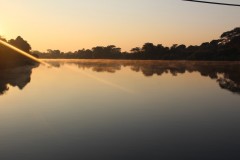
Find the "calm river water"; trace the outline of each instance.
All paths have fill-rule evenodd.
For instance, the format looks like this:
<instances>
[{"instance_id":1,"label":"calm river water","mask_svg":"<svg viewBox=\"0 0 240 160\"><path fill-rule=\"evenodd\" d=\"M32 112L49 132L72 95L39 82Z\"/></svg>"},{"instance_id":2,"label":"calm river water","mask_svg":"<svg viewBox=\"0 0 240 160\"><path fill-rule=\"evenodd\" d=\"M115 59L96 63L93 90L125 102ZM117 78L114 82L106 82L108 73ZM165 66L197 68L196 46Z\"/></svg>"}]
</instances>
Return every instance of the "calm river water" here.
<instances>
[{"instance_id":1,"label":"calm river water","mask_svg":"<svg viewBox=\"0 0 240 160\"><path fill-rule=\"evenodd\" d=\"M49 68L44 66L28 67L0 71L0 160L7 160L177 160L181 159L202 160L240 160L240 62L213 62L137 61L87 60L45 60L53 66Z\"/></svg>"}]
</instances>

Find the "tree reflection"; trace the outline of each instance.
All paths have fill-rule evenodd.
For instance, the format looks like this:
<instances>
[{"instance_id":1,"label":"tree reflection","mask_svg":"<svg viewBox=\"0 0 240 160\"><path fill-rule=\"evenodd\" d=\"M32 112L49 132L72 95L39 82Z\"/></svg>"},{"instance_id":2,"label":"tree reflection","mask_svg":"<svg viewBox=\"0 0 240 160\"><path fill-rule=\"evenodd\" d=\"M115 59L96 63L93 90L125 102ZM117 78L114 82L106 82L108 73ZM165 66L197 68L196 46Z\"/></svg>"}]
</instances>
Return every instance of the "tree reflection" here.
<instances>
[{"instance_id":1,"label":"tree reflection","mask_svg":"<svg viewBox=\"0 0 240 160\"><path fill-rule=\"evenodd\" d=\"M0 95L2 95L6 93L9 89L9 85L15 87L17 87L22 90L29 82L30 84L31 79L32 69L35 67L37 67L37 65L33 66L34 65L28 65L30 66L25 66L16 68L8 69L0 69Z\"/></svg>"},{"instance_id":2,"label":"tree reflection","mask_svg":"<svg viewBox=\"0 0 240 160\"><path fill-rule=\"evenodd\" d=\"M130 67L132 71L139 72L143 73L144 76L149 77L156 75L156 76L160 76L165 73L169 73L175 76L188 72L190 73L197 72L201 74L201 76L208 77L215 80L223 90L224 89L228 90L234 93L240 94L240 62L208 62L204 61L200 62L194 61L157 61L151 60L147 61L131 60L81 60L79 61L63 61L59 62L55 61L51 62L56 66L60 67L65 64L77 65L81 69L91 69L96 72L103 72L114 73L118 71L123 67Z\"/></svg>"},{"instance_id":3,"label":"tree reflection","mask_svg":"<svg viewBox=\"0 0 240 160\"><path fill-rule=\"evenodd\" d=\"M207 62L185 61L156 61L152 60L148 61L128 60L65 60L55 60L47 62L53 65L52 66L60 68L65 65L74 65L83 70L86 69L91 69L92 71L99 72L115 73L120 70L124 67L129 67L132 71L141 73L147 77L156 76L160 76L164 74L169 73L174 76L188 72L190 73L197 72L201 74L201 76L208 77L216 81L222 89L225 89L234 93L240 94L240 62ZM9 89L8 85L22 89L30 82L31 78L32 69L37 66L24 66L19 68L4 70L0 70L0 95L6 93Z\"/></svg>"}]
</instances>

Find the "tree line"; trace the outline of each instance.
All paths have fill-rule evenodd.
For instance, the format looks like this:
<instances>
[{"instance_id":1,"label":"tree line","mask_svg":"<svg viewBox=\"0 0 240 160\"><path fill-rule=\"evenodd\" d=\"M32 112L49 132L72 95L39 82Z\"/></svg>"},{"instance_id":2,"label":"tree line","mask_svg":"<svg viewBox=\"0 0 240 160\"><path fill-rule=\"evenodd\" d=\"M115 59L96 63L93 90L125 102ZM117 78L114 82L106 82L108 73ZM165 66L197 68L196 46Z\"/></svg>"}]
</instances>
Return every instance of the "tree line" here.
<instances>
[{"instance_id":1,"label":"tree line","mask_svg":"<svg viewBox=\"0 0 240 160\"><path fill-rule=\"evenodd\" d=\"M128 67L134 72L138 72L143 74L144 76L149 77L156 76L160 76L167 73L171 74L172 76L176 76L179 74L183 74L187 72L191 73L193 72L197 72L201 74L201 76L210 78L216 81L222 89L225 89L237 94L240 95L240 68L239 66L240 62L218 62L212 61L214 62L202 61L203 62L197 61L188 61L187 63L184 61L157 61L151 60L147 61L143 60L103 60L95 60L67 61L49 60L48 63L55 67L59 68L67 64L76 66L82 70L86 69L90 69L95 72L100 72L115 73L119 71L124 67Z\"/></svg>"},{"instance_id":2,"label":"tree line","mask_svg":"<svg viewBox=\"0 0 240 160\"><path fill-rule=\"evenodd\" d=\"M209 42L205 42L198 46L196 45L187 46L183 44L175 44L170 47L167 47L161 44L146 43L141 47L136 47L132 48L129 52L122 52L120 48L114 45L93 47L92 49L83 49L73 52L67 52L65 53L59 50L54 50L50 49L46 51L48 52L30 51L31 47L28 42L21 37L17 37L14 41L13 39L8 41L11 44L37 57L42 58L50 58L73 59L119 59L154 60L222 60L220 61L229 60L240 60L240 26L230 31L225 32L221 35L219 39L213 40ZM0 53L14 52L5 47L0 45ZM0 56L1 59L1 53Z\"/></svg>"},{"instance_id":3,"label":"tree line","mask_svg":"<svg viewBox=\"0 0 240 160\"><path fill-rule=\"evenodd\" d=\"M240 60L240 26L230 31L225 32L221 35L219 39L209 42L205 42L198 46L194 46L192 45L187 47L186 45L182 44L181 45L175 44L170 47L166 47L161 44L154 45L153 43L145 43L142 47L138 47L132 48L130 52L121 52L121 48L117 47L114 45L110 45L105 47L103 46L98 46L91 49L84 49L73 52L69 52L65 53L58 50L50 50L50 48L47 52L43 53L36 51L31 52L41 58L64 58L69 59L67 58L82 59L128 59L151 60Z\"/></svg>"}]
</instances>

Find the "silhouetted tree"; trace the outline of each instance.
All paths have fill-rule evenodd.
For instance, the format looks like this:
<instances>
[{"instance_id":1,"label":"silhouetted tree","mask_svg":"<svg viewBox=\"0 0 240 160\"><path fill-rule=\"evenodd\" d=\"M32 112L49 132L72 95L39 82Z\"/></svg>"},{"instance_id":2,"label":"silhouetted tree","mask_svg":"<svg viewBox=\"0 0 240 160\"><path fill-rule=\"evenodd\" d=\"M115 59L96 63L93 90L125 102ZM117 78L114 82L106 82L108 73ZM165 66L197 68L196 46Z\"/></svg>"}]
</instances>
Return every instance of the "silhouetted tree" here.
<instances>
[{"instance_id":1,"label":"silhouetted tree","mask_svg":"<svg viewBox=\"0 0 240 160\"><path fill-rule=\"evenodd\" d=\"M155 52L156 47L155 46L153 43L145 43L142 48L142 51L147 54L154 54Z\"/></svg>"},{"instance_id":2,"label":"silhouetted tree","mask_svg":"<svg viewBox=\"0 0 240 160\"><path fill-rule=\"evenodd\" d=\"M140 53L141 52L141 48L140 47L136 47L131 49L131 53L135 53L133 54Z\"/></svg>"},{"instance_id":3,"label":"silhouetted tree","mask_svg":"<svg viewBox=\"0 0 240 160\"><path fill-rule=\"evenodd\" d=\"M222 43L227 43L234 39L235 37L239 37L240 35L240 27L236 28L230 31L225 32L221 35Z\"/></svg>"},{"instance_id":4,"label":"silhouetted tree","mask_svg":"<svg viewBox=\"0 0 240 160\"><path fill-rule=\"evenodd\" d=\"M4 45L0 44L0 69L7 68L12 68L25 65L35 64L36 62L28 58L27 57L20 54L12 49L9 48ZM28 42L24 40L24 39L19 36L15 39L16 40L12 39L8 41L3 38L0 38L3 40L24 51L29 53L31 49L31 47L28 43Z\"/></svg>"},{"instance_id":5,"label":"silhouetted tree","mask_svg":"<svg viewBox=\"0 0 240 160\"><path fill-rule=\"evenodd\" d=\"M183 44L173 44L170 48L166 47L161 44L154 45L154 44L149 42L144 44L141 48L139 47L131 48L130 53L126 52L121 52L121 48L118 48L114 45L110 45L106 47L102 46L93 47L91 50L79 50L74 52L64 53L59 54L60 52L59 50L55 50L50 53L45 54L39 54L40 57L45 58L96 58L105 59L103 58L112 59L129 59L162 60L240 60L240 28L236 28L232 30L227 32L226 32L221 35L220 39L214 40L210 42L205 42L198 46L187 46Z\"/></svg>"},{"instance_id":6,"label":"silhouetted tree","mask_svg":"<svg viewBox=\"0 0 240 160\"><path fill-rule=\"evenodd\" d=\"M29 53L31 49L31 47L29 43L22 38L23 37L18 36L15 40L13 39L9 40L9 43L14 46L24 51Z\"/></svg>"}]
</instances>

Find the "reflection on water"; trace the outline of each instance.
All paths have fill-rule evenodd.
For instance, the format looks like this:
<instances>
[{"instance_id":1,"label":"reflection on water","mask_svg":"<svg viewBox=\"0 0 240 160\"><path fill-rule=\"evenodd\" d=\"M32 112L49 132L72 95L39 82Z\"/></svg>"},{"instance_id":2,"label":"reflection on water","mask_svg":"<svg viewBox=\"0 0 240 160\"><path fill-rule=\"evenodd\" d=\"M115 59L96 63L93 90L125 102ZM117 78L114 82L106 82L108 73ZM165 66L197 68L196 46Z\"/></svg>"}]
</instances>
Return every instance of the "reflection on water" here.
<instances>
[{"instance_id":1,"label":"reflection on water","mask_svg":"<svg viewBox=\"0 0 240 160\"><path fill-rule=\"evenodd\" d=\"M104 72L115 73L116 71L120 71L122 67L130 67L132 71L141 72L147 77L152 77L150 76L156 75L160 76L165 73L170 73L174 76L177 76L177 74L183 74L187 72L199 72L203 76L209 77L212 79L217 80L221 88L226 89L234 93L240 94L240 62L200 62L186 61L188 62L180 61L117 61L107 60L103 61L99 60L83 61L85 60L79 61L56 61L52 60L54 61L49 61L52 65L56 67L60 67L66 63L71 64L77 65L81 69L90 68L94 71L99 72Z\"/></svg>"},{"instance_id":2,"label":"reflection on water","mask_svg":"<svg viewBox=\"0 0 240 160\"><path fill-rule=\"evenodd\" d=\"M174 76L177 76L177 74L183 74L187 72L199 72L203 76L209 77L212 79L217 80L221 88L226 89L234 93L240 94L240 62L196 62L190 61L186 62L182 61L120 61L104 60L106 61L98 60L51 60L47 60L48 63L55 67L60 67L66 64L72 64L77 66L81 69L89 68L96 72L102 72L115 73L116 71L120 71L122 67L130 67L132 71L138 72L142 72L146 77L150 77L154 75L160 76L165 73L170 73ZM17 68L9 70L0 70L0 94L6 93L4 92L8 90L8 85L17 86L22 90L26 84L30 82L31 71L33 67L29 66L26 67Z\"/></svg>"},{"instance_id":3,"label":"reflection on water","mask_svg":"<svg viewBox=\"0 0 240 160\"><path fill-rule=\"evenodd\" d=\"M30 84L32 69L36 67L37 66L28 65L28 66L16 68L8 69L4 69L0 70L0 95L4 94L5 92L9 90L8 84L14 87L17 87L22 90L29 82Z\"/></svg>"},{"instance_id":4,"label":"reflection on water","mask_svg":"<svg viewBox=\"0 0 240 160\"><path fill-rule=\"evenodd\" d=\"M160 160L174 160L178 159L193 160L240 160L240 109L239 86L240 82L239 73L239 62L203 62L133 61L89 60L48 60L54 67L48 68L41 66L33 69L28 67L5 71L0 71L0 84L1 88L0 105L0 159L7 160L74 160L78 159L89 160Z\"/></svg>"}]
</instances>

